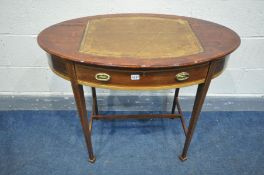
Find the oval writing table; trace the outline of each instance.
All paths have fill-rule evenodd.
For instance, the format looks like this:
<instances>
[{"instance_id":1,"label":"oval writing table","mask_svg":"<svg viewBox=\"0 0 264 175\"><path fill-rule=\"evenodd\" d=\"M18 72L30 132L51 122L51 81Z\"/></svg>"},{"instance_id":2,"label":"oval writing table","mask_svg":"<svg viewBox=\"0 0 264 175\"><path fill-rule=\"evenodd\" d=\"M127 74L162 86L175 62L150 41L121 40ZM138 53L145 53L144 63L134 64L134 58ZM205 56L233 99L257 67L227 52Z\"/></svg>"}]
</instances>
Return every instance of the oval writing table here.
<instances>
[{"instance_id":1,"label":"oval writing table","mask_svg":"<svg viewBox=\"0 0 264 175\"><path fill-rule=\"evenodd\" d=\"M222 73L227 62L228 56L240 45L240 38L235 32L223 26L210 22L193 18L170 15L140 14L117 14L113 15L105 15L93 16L75 19L56 24L43 30L38 36L38 42L41 48L43 49L50 55L49 64L53 72L59 76L71 82L72 87L88 151L90 162L95 162L91 141L92 123L95 119L162 118L180 118L180 119L186 138L182 154L179 156L182 161L187 159L187 153L195 128L211 80ZM171 113L167 114L135 115L100 115L97 107L96 92L95 87L122 90L148 90L175 89L174 99ZM179 102L178 98L179 88L198 84L198 87L191 117L189 127L186 126ZM93 104L91 118L88 120L83 89L83 85L89 85L92 89ZM175 114L175 107L177 107L177 114Z\"/></svg>"}]
</instances>

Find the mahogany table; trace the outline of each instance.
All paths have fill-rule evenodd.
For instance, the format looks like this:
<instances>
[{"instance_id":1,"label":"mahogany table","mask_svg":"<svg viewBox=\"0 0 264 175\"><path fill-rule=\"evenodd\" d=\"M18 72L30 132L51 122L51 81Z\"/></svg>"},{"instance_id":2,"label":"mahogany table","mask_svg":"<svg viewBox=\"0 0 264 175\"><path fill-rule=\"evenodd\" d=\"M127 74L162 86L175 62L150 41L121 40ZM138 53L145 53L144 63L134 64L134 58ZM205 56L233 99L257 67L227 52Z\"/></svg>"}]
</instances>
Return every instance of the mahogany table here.
<instances>
[{"instance_id":1,"label":"mahogany table","mask_svg":"<svg viewBox=\"0 0 264 175\"><path fill-rule=\"evenodd\" d=\"M38 42L41 48L45 50L50 55L49 62L50 68L59 76L71 82L72 87L87 147L90 162L95 162L95 157L93 153L91 138L92 126L93 120L102 119L155 118L180 118L180 119L186 138L182 154L178 157L183 161L187 159L187 153L203 103L205 99L211 80L219 75L223 72L229 56L240 44L240 38L235 32L221 25L198 19L180 16L168 15L144 14L117 14L113 15L105 15L85 17L71 20L56 24L43 30L38 36ZM95 87L102 88L125 90L148 90L175 89L174 99L171 114L133 115L100 115L97 106L96 91ZM189 126L187 129L178 98L179 88L198 84L198 87ZM83 89L83 85L89 85L92 89L93 105L91 117L88 120ZM177 114L175 114L175 107L177 107Z\"/></svg>"}]
</instances>

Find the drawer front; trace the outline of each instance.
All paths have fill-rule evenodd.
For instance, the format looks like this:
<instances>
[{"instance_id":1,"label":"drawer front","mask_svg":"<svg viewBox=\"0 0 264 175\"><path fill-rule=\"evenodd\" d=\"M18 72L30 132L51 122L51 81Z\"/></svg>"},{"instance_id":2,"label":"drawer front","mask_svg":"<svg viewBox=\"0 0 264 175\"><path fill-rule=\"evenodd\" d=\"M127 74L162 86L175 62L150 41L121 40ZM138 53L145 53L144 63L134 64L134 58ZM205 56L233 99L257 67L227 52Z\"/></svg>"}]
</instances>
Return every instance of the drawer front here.
<instances>
[{"instance_id":1,"label":"drawer front","mask_svg":"<svg viewBox=\"0 0 264 175\"><path fill-rule=\"evenodd\" d=\"M132 70L123 70L100 68L94 67L80 64L76 63L75 66L78 82L81 84L97 87L117 89L138 89L145 90L156 89L167 89L171 88L187 86L204 82L208 69L208 63L194 66L190 67L186 67L174 69L160 70L146 70L142 71Z\"/></svg>"}]
</instances>

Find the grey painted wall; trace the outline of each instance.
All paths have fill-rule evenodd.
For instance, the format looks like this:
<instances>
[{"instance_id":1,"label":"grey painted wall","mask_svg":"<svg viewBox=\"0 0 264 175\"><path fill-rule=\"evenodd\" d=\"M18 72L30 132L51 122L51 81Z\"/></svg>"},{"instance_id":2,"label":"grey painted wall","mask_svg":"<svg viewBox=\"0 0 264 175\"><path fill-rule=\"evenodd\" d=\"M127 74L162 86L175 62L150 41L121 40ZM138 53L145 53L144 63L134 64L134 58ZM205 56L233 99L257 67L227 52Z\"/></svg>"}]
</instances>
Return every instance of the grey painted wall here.
<instances>
[{"instance_id":1,"label":"grey painted wall","mask_svg":"<svg viewBox=\"0 0 264 175\"><path fill-rule=\"evenodd\" d=\"M6 82L0 84L0 95L64 95L71 94L71 89L69 83L61 79L55 75L49 70L45 52L40 49L37 44L36 39L37 34L43 29L51 25L68 19L91 15L114 13L141 12L150 13L155 13L174 14L195 17L216 22L226 26L238 32L242 40L242 46L231 56L229 64L223 75L213 81L208 95L217 96L263 96L264 90L264 1L258 0L201 0L197 1L185 0L163 0L147 1L135 0L131 1L119 0L96 1L86 0L80 0L76 1L68 0L47 0L43 1L39 0L34 1L30 0L19 1L1 0L0 9L0 82ZM129 92L122 91L99 90L99 94L108 95L123 95ZM139 94L151 95L156 94L170 95L173 91L166 91L140 92ZM183 90L181 95L193 95L195 92L195 87L191 87Z\"/></svg>"}]
</instances>

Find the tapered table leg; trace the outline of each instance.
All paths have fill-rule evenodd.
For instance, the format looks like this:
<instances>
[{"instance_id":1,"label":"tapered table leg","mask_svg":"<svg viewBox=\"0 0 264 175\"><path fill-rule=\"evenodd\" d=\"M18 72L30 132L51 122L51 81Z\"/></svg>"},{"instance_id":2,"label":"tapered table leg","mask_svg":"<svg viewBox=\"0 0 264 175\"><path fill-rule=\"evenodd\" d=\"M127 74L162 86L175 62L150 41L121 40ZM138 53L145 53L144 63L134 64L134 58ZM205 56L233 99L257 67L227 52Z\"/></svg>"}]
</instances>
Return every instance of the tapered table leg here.
<instances>
[{"instance_id":1,"label":"tapered table leg","mask_svg":"<svg viewBox=\"0 0 264 175\"><path fill-rule=\"evenodd\" d=\"M178 113L180 114L180 118L181 122L185 135L187 135L187 128L186 126L184 117L179 103L179 97L178 99L179 94L179 90L181 89L177 88L175 90L174 98L173 102L172 109L171 113L174 114L175 112L175 107L177 106Z\"/></svg>"},{"instance_id":2,"label":"tapered table leg","mask_svg":"<svg viewBox=\"0 0 264 175\"><path fill-rule=\"evenodd\" d=\"M179 92L179 88L176 88L175 90L173 102L171 114L174 114L175 112L176 103L178 96Z\"/></svg>"},{"instance_id":3,"label":"tapered table leg","mask_svg":"<svg viewBox=\"0 0 264 175\"><path fill-rule=\"evenodd\" d=\"M215 62L212 62L210 65L208 73L204 83L198 85L198 90L197 88L196 96L194 104L192 113L188 130L184 146L182 154L179 156L180 160L184 161L187 160L187 152L190 145L193 134L202 108L210 83L216 66Z\"/></svg>"},{"instance_id":4,"label":"tapered table leg","mask_svg":"<svg viewBox=\"0 0 264 175\"><path fill-rule=\"evenodd\" d=\"M74 67L74 65L70 64L67 67L68 73L70 74L71 78L71 84L74 95L75 100L79 115L83 131L85 138L87 148L89 157L89 162L94 163L96 159L93 153L93 151L91 139L91 133L89 129L89 124L87 112L86 107L85 99L84 95L83 86L77 83Z\"/></svg>"},{"instance_id":5,"label":"tapered table leg","mask_svg":"<svg viewBox=\"0 0 264 175\"><path fill-rule=\"evenodd\" d=\"M95 115L98 115L98 108L97 101L96 90L93 86L91 89L92 89L93 104L93 111Z\"/></svg>"}]
</instances>

